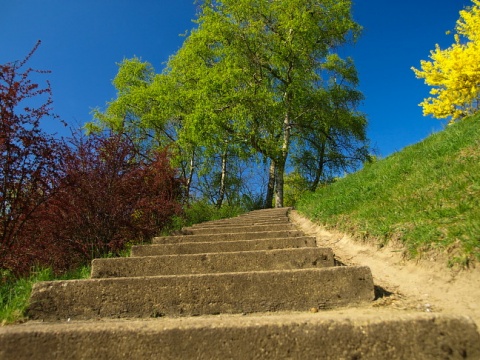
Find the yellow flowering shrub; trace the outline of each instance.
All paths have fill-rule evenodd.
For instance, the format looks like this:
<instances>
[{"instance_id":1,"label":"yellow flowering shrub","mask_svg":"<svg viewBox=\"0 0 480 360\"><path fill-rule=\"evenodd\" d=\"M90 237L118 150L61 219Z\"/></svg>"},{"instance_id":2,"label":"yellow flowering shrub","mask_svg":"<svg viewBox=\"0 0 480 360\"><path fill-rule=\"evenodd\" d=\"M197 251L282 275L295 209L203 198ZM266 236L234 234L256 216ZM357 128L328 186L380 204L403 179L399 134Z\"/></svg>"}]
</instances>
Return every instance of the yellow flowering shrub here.
<instances>
[{"instance_id":1,"label":"yellow flowering shrub","mask_svg":"<svg viewBox=\"0 0 480 360\"><path fill-rule=\"evenodd\" d=\"M432 86L429 97L419 104L423 109L423 115L431 115L436 118L449 118L453 121L471 115L479 110L480 80L480 0L472 0L474 5L461 11L455 27L454 42L449 48L442 50L438 44L430 54L431 61L420 61L421 70L411 67L417 78L422 78L428 86Z\"/></svg>"}]
</instances>

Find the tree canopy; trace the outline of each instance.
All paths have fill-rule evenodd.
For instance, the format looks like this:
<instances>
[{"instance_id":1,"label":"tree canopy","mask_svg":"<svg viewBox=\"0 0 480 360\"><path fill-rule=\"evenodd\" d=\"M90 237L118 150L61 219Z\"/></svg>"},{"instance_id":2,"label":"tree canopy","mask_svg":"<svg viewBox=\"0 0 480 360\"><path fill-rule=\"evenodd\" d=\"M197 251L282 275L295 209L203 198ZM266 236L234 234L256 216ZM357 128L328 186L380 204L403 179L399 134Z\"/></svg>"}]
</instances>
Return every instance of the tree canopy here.
<instances>
[{"instance_id":1,"label":"tree canopy","mask_svg":"<svg viewBox=\"0 0 480 360\"><path fill-rule=\"evenodd\" d=\"M479 110L480 82L480 0L472 0L473 5L461 11L455 27L454 43L446 49L442 50L438 44L430 55L431 62L422 60L420 64L421 70L412 68L417 78L424 79L425 83L433 88L430 91L431 97L426 98L421 104L424 115L431 115L436 118L449 118L453 121L471 115Z\"/></svg>"},{"instance_id":2,"label":"tree canopy","mask_svg":"<svg viewBox=\"0 0 480 360\"><path fill-rule=\"evenodd\" d=\"M297 165L304 176L306 167L315 169L316 176L310 179L313 189L323 177L325 169L330 165L334 168L354 166L356 159L363 163L366 143L365 131L366 118L355 109L363 97L357 89L358 79L352 59L342 59L337 52L339 47L356 39L362 29L351 17L351 0L300 0L282 1L260 0L204 0L198 15L197 28L192 30L179 51L171 57L162 73L151 77L148 64L141 65L136 59L125 61L120 67L119 76L141 80L128 83L128 92L123 92L123 83L113 82L118 91L118 98L110 103L105 112L97 112L97 121L115 130L116 124L122 124L119 129L131 137L141 128L158 138L162 131L174 129L171 136L187 179L215 170L219 175L217 200L222 198L228 184L237 183L232 168L238 169L238 162L266 162L268 166L276 195L275 206L283 206L283 184L286 171ZM309 165L308 154L324 159ZM295 152L295 164L287 161ZM132 128L125 127L125 119L129 119ZM353 161L336 161L349 158Z\"/></svg>"}]
</instances>

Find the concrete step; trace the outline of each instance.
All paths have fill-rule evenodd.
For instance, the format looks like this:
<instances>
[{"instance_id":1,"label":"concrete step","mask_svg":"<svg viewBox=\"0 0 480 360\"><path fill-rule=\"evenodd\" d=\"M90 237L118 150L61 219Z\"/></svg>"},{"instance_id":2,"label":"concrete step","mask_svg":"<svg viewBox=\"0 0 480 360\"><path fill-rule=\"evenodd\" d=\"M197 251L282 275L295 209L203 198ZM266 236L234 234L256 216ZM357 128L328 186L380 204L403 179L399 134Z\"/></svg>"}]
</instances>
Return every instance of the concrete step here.
<instances>
[{"instance_id":1,"label":"concrete step","mask_svg":"<svg viewBox=\"0 0 480 360\"><path fill-rule=\"evenodd\" d=\"M91 278L133 277L171 275L225 273L255 271L282 270L317 268L334 266L334 256L331 248L302 248L294 249L269 250L202 254L153 256L143 257L101 259L93 259Z\"/></svg>"},{"instance_id":2,"label":"concrete step","mask_svg":"<svg viewBox=\"0 0 480 360\"><path fill-rule=\"evenodd\" d=\"M253 210L249 212L245 213L239 216L244 216L250 214L263 213L261 214L270 213L287 213L293 208L291 207L284 207L280 208L276 208L262 209Z\"/></svg>"},{"instance_id":3,"label":"concrete step","mask_svg":"<svg viewBox=\"0 0 480 360\"><path fill-rule=\"evenodd\" d=\"M279 314L267 316L249 316L225 315L189 318L91 322L75 322L50 324L40 323L0 327L0 359L33 360L94 359L98 360L113 359L264 359L353 359L372 360L385 359L394 360L417 359L480 359L480 338L472 321L464 317L427 314L394 313L380 309L352 313L348 311L332 312Z\"/></svg>"},{"instance_id":4,"label":"concrete step","mask_svg":"<svg viewBox=\"0 0 480 360\"><path fill-rule=\"evenodd\" d=\"M205 242L228 241L263 239L276 238L284 238L303 237L304 233L297 230L286 230L282 231L251 232L241 233L212 234L202 235L185 235L169 236L155 237L152 241L153 244L172 244L186 242Z\"/></svg>"},{"instance_id":5,"label":"concrete step","mask_svg":"<svg viewBox=\"0 0 480 360\"><path fill-rule=\"evenodd\" d=\"M233 221L221 223L202 223L183 228L186 230L192 229L215 228L219 228L231 226L231 227L244 226L268 225L276 225L293 224L286 219L279 219L275 220L256 220L248 221L242 220L244 221Z\"/></svg>"},{"instance_id":6,"label":"concrete step","mask_svg":"<svg viewBox=\"0 0 480 360\"><path fill-rule=\"evenodd\" d=\"M264 209L256 210L245 213L238 216L239 218L264 217L273 217L277 216L278 217L282 216L284 217L288 216L289 211L293 208L290 207L283 207L285 208Z\"/></svg>"},{"instance_id":7,"label":"concrete step","mask_svg":"<svg viewBox=\"0 0 480 360\"><path fill-rule=\"evenodd\" d=\"M292 238L278 238L250 240L229 241L207 242L187 242L175 244L140 245L131 247L131 256L151 256L164 255L187 254L213 253L220 252L228 252L247 251L280 249L295 248L312 247L316 246L316 237L296 237Z\"/></svg>"},{"instance_id":8,"label":"concrete step","mask_svg":"<svg viewBox=\"0 0 480 360\"><path fill-rule=\"evenodd\" d=\"M131 253L138 256L127 259L100 259L93 262L92 279L36 283L33 288L28 314L32 320L25 324L0 328L0 359L150 359L154 358L171 359L278 359L282 358L349 359L480 359L480 337L474 322L464 317L399 312L373 306L374 286L369 267L332 267L333 257L332 251L314 247L316 239L307 237L300 231L251 231L266 222L275 223L277 230L283 224L288 224L288 208L257 211L229 220L208 223L185 230L201 234L156 238L157 245L134 247ZM231 229L249 225L250 232L222 234L226 227ZM214 235L205 229L217 228Z\"/></svg>"},{"instance_id":9,"label":"concrete step","mask_svg":"<svg viewBox=\"0 0 480 360\"><path fill-rule=\"evenodd\" d=\"M369 267L332 267L283 271L268 271L198 275L165 276L40 282L34 285L28 312L29 317L34 320L55 321L72 319L125 318L138 317L142 318L168 316L188 316L229 313L245 313L283 311L304 311L313 307L326 308L356 304L374 300L374 288L372 276Z\"/></svg>"},{"instance_id":10,"label":"concrete step","mask_svg":"<svg viewBox=\"0 0 480 360\"><path fill-rule=\"evenodd\" d=\"M240 216L228 219L224 219L224 221L234 221L241 220L239 221L261 220L265 220L284 219L288 219L288 212L284 211L280 212L273 213L275 212L269 212L271 213L259 211L257 212L252 212L241 215Z\"/></svg>"},{"instance_id":11,"label":"concrete step","mask_svg":"<svg viewBox=\"0 0 480 360\"><path fill-rule=\"evenodd\" d=\"M259 215L246 215L223 219L210 221L198 223L191 226L201 226L205 224L214 224L235 223L248 222L248 223L252 222L261 221L265 222L268 221L290 221L288 215L270 215L266 216L257 214Z\"/></svg>"},{"instance_id":12,"label":"concrete step","mask_svg":"<svg viewBox=\"0 0 480 360\"><path fill-rule=\"evenodd\" d=\"M270 210L262 210L254 211L231 218L216 220L192 225L191 227L218 226L229 224L243 224L241 223L252 225L259 223L264 223L262 224L279 222L282 223L286 223L290 222L288 218L288 213L291 208L283 208L279 210L278 209Z\"/></svg>"},{"instance_id":13,"label":"concrete step","mask_svg":"<svg viewBox=\"0 0 480 360\"><path fill-rule=\"evenodd\" d=\"M249 213L230 219L233 221L237 220L242 221L249 221L254 220L252 221L265 220L287 219L288 219L288 214L286 213L271 214L253 213Z\"/></svg>"},{"instance_id":14,"label":"concrete step","mask_svg":"<svg viewBox=\"0 0 480 360\"><path fill-rule=\"evenodd\" d=\"M293 224L289 223L273 224L269 223L262 225L227 225L212 227L188 228L182 229L182 233L185 235L221 234L230 233L237 233L260 232L275 231L279 231L298 230Z\"/></svg>"}]
</instances>

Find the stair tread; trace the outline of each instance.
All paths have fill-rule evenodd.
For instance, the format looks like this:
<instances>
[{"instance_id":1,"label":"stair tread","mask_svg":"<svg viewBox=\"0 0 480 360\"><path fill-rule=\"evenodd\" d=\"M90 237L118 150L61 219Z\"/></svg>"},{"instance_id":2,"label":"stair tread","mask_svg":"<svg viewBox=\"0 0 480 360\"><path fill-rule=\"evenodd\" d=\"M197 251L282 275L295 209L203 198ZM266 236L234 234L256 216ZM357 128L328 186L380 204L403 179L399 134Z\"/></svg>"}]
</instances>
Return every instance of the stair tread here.
<instances>
[{"instance_id":1,"label":"stair tread","mask_svg":"<svg viewBox=\"0 0 480 360\"><path fill-rule=\"evenodd\" d=\"M205 314L297 310L301 310L316 306L327 308L370 301L374 299L373 279L369 267L333 267L325 268L208 274L158 276L149 277L115 278L57 281L36 283L33 288L29 316L33 319L43 319L49 321L55 321L67 318L83 319L109 317L189 316Z\"/></svg>"},{"instance_id":2,"label":"stair tread","mask_svg":"<svg viewBox=\"0 0 480 360\"><path fill-rule=\"evenodd\" d=\"M153 238L152 243L156 244L186 242L197 242L231 240L248 240L272 238L289 237L297 237L304 236L304 233L295 229L290 230L272 231L253 232L231 233L212 234L186 235L162 236Z\"/></svg>"},{"instance_id":3,"label":"stair tread","mask_svg":"<svg viewBox=\"0 0 480 360\"><path fill-rule=\"evenodd\" d=\"M168 254L191 254L200 253L223 252L258 250L285 249L287 248L316 247L316 238L311 236L302 236L300 237L242 240L215 241L195 242L186 242L170 244L160 244L138 245L132 247L132 257L141 256L148 256L149 253L170 255Z\"/></svg>"},{"instance_id":4,"label":"stair tread","mask_svg":"<svg viewBox=\"0 0 480 360\"><path fill-rule=\"evenodd\" d=\"M0 328L0 358L31 359L43 359L47 353L51 359L73 358L80 359L94 358L98 359L163 358L167 359L204 358L283 358L287 355L293 358L313 358L324 359L357 358L366 359L463 358L480 359L480 337L473 322L464 317L423 313L408 313L383 309L362 309L345 309L315 313L293 312L270 314L205 316L173 319L76 321L48 324L31 322L27 325L19 325Z\"/></svg>"},{"instance_id":5,"label":"stair tread","mask_svg":"<svg viewBox=\"0 0 480 360\"><path fill-rule=\"evenodd\" d=\"M220 253L165 255L138 257L103 259L95 259L92 263L92 278L122 277L166 275L197 274L270 270L281 270L335 266L333 252L330 248L305 248L247 251Z\"/></svg>"}]
</instances>

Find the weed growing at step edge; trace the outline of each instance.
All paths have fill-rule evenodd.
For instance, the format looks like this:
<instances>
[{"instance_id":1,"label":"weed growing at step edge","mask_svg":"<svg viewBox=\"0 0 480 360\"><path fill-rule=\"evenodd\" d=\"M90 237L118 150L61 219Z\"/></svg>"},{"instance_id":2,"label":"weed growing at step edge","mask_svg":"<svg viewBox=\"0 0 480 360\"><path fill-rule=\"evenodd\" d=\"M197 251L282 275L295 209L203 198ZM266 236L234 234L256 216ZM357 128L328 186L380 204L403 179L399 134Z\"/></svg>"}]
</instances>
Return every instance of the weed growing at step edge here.
<instances>
[{"instance_id":1,"label":"weed growing at step edge","mask_svg":"<svg viewBox=\"0 0 480 360\"><path fill-rule=\"evenodd\" d=\"M29 277L17 279L12 276L6 271L0 272L0 324L5 325L25 320L25 314L32 289L34 283L40 281L79 279L90 277L91 269L88 265L60 276L55 276L51 268L34 270Z\"/></svg>"},{"instance_id":2,"label":"weed growing at step edge","mask_svg":"<svg viewBox=\"0 0 480 360\"><path fill-rule=\"evenodd\" d=\"M296 204L299 211L317 222L352 234L367 241L375 241L381 247L393 238L403 243L410 256L417 257L426 252L440 252L447 255L450 265L459 264L466 267L471 259L480 259L480 115L457 123L417 144L408 147L403 150L373 164L367 165L364 169L314 193L307 194Z\"/></svg>"}]
</instances>

